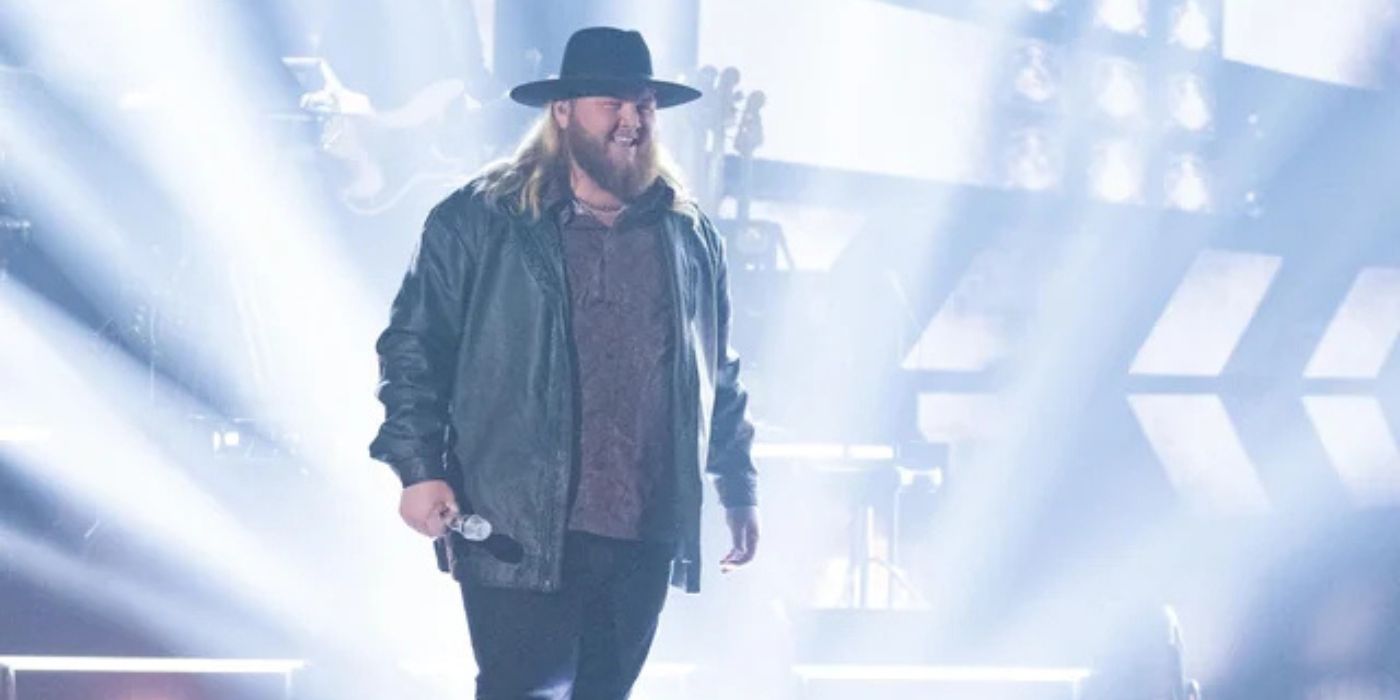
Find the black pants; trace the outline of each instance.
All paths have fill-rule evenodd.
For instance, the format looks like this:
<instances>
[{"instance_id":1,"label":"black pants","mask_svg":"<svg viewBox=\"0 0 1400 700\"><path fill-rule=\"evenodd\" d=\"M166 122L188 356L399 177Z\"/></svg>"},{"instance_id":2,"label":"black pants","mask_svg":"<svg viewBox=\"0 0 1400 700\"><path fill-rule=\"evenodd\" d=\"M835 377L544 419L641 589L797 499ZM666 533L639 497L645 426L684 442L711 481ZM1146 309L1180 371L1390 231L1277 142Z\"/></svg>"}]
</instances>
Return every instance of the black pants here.
<instances>
[{"instance_id":1,"label":"black pants","mask_svg":"<svg viewBox=\"0 0 1400 700\"><path fill-rule=\"evenodd\" d=\"M477 700L620 700L627 698L648 654L667 592L672 546L622 541L580 533L567 534L562 589L556 594L488 587L465 582L462 587L472 644L479 670L476 693Z\"/></svg>"}]
</instances>

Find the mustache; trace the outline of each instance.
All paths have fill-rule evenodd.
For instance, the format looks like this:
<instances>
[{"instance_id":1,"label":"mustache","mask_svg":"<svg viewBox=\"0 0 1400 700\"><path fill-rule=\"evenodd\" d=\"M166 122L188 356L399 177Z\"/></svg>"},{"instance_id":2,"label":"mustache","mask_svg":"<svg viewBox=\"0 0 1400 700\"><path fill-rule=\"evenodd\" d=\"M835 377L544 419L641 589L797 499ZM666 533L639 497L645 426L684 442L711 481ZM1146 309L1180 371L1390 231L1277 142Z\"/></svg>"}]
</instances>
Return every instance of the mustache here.
<instances>
[{"instance_id":1,"label":"mustache","mask_svg":"<svg viewBox=\"0 0 1400 700\"><path fill-rule=\"evenodd\" d=\"M609 139L628 138L632 140L636 143L640 143L648 139L650 135L650 130L643 127L623 127L619 126L613 130Z\"/></svg>"}]
</instances>

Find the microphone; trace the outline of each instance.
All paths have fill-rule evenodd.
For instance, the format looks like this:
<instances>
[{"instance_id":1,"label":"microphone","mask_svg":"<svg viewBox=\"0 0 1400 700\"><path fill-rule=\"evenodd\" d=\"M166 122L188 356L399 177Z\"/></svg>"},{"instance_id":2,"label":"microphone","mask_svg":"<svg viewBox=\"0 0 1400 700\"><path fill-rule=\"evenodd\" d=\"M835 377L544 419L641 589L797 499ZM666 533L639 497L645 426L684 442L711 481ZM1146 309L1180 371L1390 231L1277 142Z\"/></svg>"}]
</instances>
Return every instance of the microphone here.
<instances>
[{"instance_id":1,"label":"microphone","mask_svg":"<svg viewBox=\"0 0 1400 700\"><path fill-rule=\"evenodd\" d=\"M499 561L509 564L517 564L523 560L524 553L522 545L514 539L503 534L494 532L491 523L476 513L468 514L456 513L444 523L450 532L455 532L471 545L480 547Z\"/></svg>"}]
</instances>

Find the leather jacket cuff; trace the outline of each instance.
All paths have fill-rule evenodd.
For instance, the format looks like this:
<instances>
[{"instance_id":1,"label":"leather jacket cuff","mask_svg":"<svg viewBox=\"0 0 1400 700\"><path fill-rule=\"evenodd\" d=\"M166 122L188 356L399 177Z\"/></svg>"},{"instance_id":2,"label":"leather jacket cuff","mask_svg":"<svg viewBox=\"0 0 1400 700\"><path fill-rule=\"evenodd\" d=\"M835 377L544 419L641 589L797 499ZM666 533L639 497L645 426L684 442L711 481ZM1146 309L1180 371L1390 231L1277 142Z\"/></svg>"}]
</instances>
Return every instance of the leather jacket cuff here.
<instances>
[{"instance_id":1,"label":"leather jacket cuff","mask_svg":"<svg viewBox=\"0 0 1400 700\"><path fill-rule=\"evenodd\" d=\"M722 505L726 508L751 507L757 506L756 488L757 480L751 477L737 476L721 476L716 479L716 488Z\"/></svg>"},{"instance_id":2,"label":"leather jacket cuff","mask_svg":"<svg viewBox=\"0 0 1400 700\"><path fill-rule=\"evenodd\" d=\"M421 482L433 480L447 480L447 474L443 468L428 460L417 458L397 462L393 464L393 468L405 488Z\"/></svg>"}]
</instances>

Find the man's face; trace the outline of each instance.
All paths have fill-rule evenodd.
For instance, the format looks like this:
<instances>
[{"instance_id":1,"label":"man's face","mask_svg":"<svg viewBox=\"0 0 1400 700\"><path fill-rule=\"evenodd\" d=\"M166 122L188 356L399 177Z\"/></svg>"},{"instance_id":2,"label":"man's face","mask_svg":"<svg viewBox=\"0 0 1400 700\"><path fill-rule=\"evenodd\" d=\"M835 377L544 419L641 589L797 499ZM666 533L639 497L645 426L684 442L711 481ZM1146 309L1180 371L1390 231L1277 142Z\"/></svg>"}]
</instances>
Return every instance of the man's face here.
<instances>
[{"instance_id":1,"label":"man's face","mask_svg":"<svg viewBox=\"0 0 1400 700\"><path fill-rule=\"evenodd\" d=\"M648 188L656 179L658 171L655 141L655 98L648 92L626 97L610 96L594 96L577 98L556 107L555 116L564 130L565 146L572 160L600 186L626 202Z\"/></svg>"}]
</instances>

